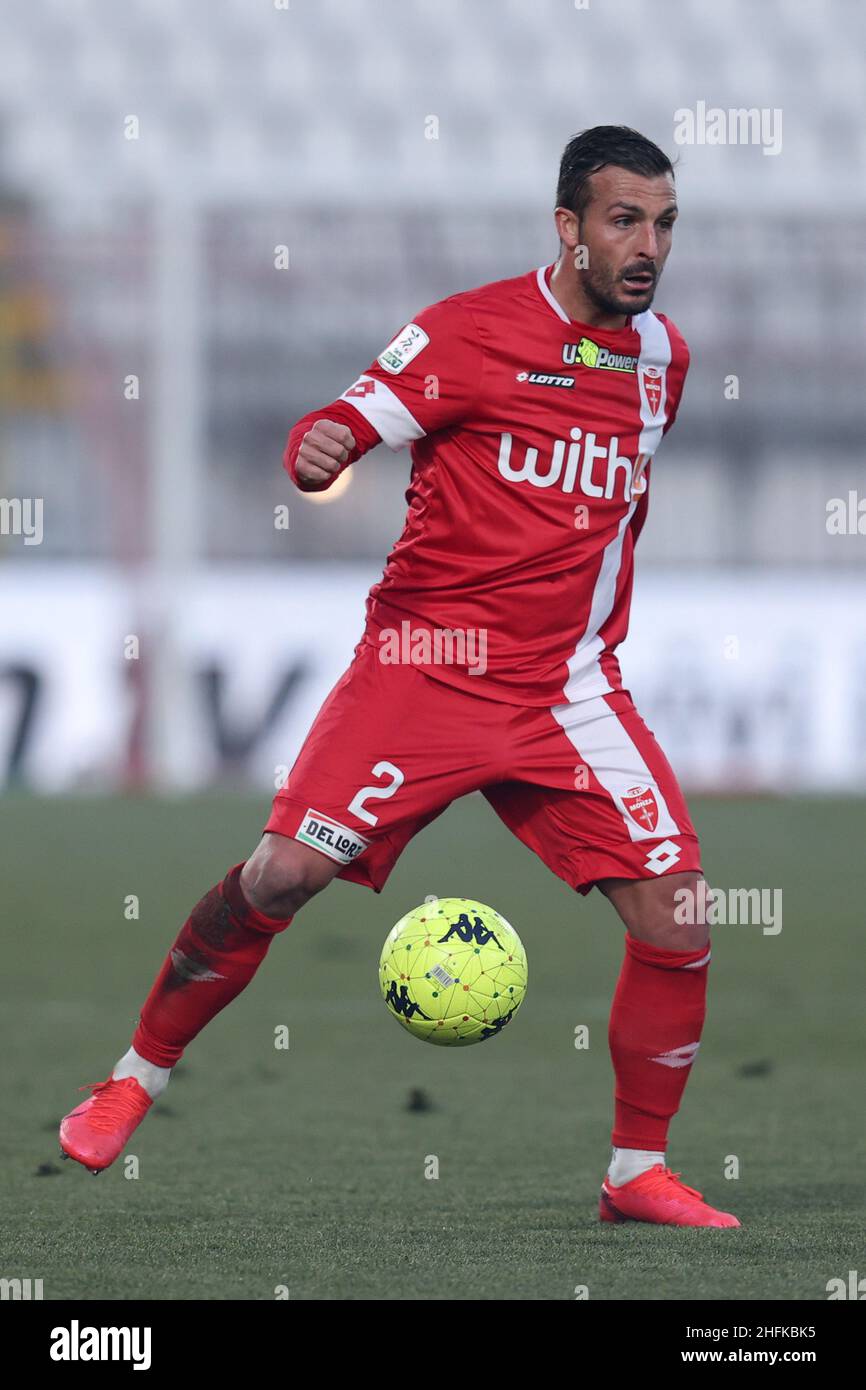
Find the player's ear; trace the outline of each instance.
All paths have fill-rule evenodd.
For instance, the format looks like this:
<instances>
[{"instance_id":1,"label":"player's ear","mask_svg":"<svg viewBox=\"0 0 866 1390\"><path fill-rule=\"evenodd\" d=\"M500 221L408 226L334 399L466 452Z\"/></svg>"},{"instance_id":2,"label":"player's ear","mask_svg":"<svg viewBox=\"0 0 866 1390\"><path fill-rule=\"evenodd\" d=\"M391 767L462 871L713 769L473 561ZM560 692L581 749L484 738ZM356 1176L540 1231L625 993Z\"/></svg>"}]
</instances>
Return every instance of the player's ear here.
<instances>
[{"instance_id":1,"label":"player's ear","mask_svg":"<svg viewBox=\"0 0 866 1390\"><path fill-rule=\"evenodd\" d=\"M555 211L555 221L561 249L565 247L572 249L579 244L580 238L579 220L577 215L572 209L557 207Z\"/></svg>"}]
</instances>

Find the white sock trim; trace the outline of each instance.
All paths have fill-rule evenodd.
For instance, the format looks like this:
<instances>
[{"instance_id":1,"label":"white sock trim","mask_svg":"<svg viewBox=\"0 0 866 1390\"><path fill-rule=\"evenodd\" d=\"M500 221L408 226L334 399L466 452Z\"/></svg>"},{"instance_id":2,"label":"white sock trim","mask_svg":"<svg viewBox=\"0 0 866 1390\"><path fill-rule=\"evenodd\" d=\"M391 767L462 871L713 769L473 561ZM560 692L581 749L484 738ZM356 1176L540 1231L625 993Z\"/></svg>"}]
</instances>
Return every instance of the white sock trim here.
<instances>
[{"instance_id":1,"label":"white sock trim","mask_svg":"<svg viewBox=\"0 0 866 1390\"><path fill-rule=\"evenodd\" d=\"M607 1175L613 1186L622 1186L658 1163L665 1164L665 1152L660 1152L614 1147Z\"/></svg>"},{"instance_id":2,"label":"white sock trim","mask_svg":"<svg viewBox=\"0 0 866 1390\"><path fill-rule=\"evenodd\" d=\"M159 1067L143 1058L131 1047L117 1063L112 1072L112 1078L118 1080L133 1076L154 1101L165 1090L171 1075L171 1068Z\"/></svg>"}]
</instances>

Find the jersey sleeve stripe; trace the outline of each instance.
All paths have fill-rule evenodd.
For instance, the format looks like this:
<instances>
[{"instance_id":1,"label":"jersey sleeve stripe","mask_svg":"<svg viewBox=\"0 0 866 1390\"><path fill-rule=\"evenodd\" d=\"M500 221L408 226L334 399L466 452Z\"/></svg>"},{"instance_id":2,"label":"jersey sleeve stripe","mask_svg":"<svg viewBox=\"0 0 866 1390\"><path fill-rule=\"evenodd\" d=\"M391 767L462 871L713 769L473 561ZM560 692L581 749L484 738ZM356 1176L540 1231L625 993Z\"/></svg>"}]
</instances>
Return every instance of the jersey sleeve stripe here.
<instances>
[{"instance_id":1,"label":"jersey sleeve stripe","mask_svg":"<svg viewBox=\"0 0 866 1390\"><path fill-rule=\"evenodd\" d=\"M423 437L426 432L391 388L381 380L364 374L339 398L345 400L370 423L390 449L396 451ZM366 386L370 386L367 391L362 390Z\"/></svg>"}]
</instances>

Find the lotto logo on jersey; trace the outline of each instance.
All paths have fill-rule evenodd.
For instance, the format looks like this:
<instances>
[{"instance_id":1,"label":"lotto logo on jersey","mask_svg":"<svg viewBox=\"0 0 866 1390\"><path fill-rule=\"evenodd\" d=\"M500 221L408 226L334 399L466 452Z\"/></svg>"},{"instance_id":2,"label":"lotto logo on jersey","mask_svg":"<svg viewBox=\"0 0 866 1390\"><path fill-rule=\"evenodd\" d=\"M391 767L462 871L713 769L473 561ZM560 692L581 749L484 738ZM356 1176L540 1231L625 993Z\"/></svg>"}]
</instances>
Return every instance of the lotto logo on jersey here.
<instances>
[{"instance_id":1,"label":"lotto logo on jersey","mask_svg":"<svg viewBox=\"0 0 866 1390\"><path fill-rule=\"evenodd\" d=\"M571 376L563 376L544 373L522 371L517 374L516 379L519 383L526 383L533 385L568 388L573 387L575 383L575 378Z\"/></svg>"},{"instance_id":2,"label":"lotto logo on jersey","mask_svg":"<svg viewBox=\"0 0 866 1390\"><path fill-rule=\"evenodd\" d=\"M399 374L431 341L425 331L416 324L410 322L385 349L378 358L379 363L388 373Z\"/></svg>"},{"instance_id":3,"label":"lotto logo on jersey","mask_svg":"<svg viewBox=\"0 0 866 1390\"><path fill-rule=\"evenodd\" d=\"M296 839L315 848L337 862L345 864L350 863L368 848L369 842L348 828L309 807L300 826L295 833Z\"/></svg>"}]
</instances>

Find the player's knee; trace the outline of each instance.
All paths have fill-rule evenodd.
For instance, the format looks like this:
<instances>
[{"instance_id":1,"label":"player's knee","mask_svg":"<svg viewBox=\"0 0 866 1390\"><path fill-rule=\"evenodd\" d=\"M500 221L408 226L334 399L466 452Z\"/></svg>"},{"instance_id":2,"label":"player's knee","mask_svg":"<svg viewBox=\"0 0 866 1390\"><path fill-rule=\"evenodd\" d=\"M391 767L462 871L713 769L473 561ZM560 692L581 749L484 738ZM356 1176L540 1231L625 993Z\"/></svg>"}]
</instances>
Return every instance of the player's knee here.
<instances>
[{"instance_id":1,"label":"player's knee","mask_svg":"<svg viewBox=\"0 0 866 1390\"><path fill-rule=\"evenodd\" d=\"M325 887L339 867L317 852L284 837L267 833L241 871L241 885L245 898L256 910L276 919L292 916L313 896Z\"/></svg>"},{"instance_id":2,"label":"player's knee","mask_svg":"<svg viewBox=\"0 0 866 1390\"><path fill-rule=\"evenodd\" d=\"M671 951L699 949L707 944L709 933L704 906L704 896L701 892L702 875L695 871L687 871L656 881L653 900L648 903L643 937Z\"/></svg>"},{"instance_id":3,"label":"player's knee","mask_svg":"<svg viewBox=\"0 0 866 1390\"><path fill-rule=\"evenodd\" d=\"M697 888L703 876L697 871L685 871L657 879L652 884L654 891L653 905L656 911L677 922L692 923L696 920L695 913L700 917L700 896Z\"/></svg>"},{"instance_id":4,"label":"player's knee","mask_svg":"<svg viewBox=\"0 0 866 1390\"><path fill-rule=\"evenodd\" d=\"M705 894L701 892L701 874L696 871L683 871L654 879L630 880L611 880L600 886L616 908L625 924L633 936L665 949L678 950L696 949L706 944L709 935L704 908Z\"/></svg>"},{"instance_id":5,"label":"player's knee","mask_svg":"<svg viewBox=\"0 0 866 1390\"><path fill-rule=\"evenodd\" d=\"M705 895L701 893L702 875L696 871L686 871L658 881L656 897L650 908L649 915L653 934L670 949L686 950L697 949L707 943L708 935L705 907Z\"/></svg>"}]
</instances>

